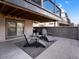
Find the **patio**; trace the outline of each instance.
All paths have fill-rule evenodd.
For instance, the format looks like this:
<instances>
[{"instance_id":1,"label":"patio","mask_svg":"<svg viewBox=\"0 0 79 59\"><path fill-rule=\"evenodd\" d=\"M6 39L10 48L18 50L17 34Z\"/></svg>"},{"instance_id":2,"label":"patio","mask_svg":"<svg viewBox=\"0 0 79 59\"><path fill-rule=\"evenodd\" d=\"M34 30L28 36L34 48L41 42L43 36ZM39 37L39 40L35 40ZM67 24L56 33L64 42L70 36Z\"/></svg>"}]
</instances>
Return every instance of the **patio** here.
<instances>
[{"instance_id":1,"label":"patio","mask_svg":"<svg viewBox=\"0 0 79 59\"><path fill-rule=\"evenodd\" d=\"M25 39L24 41L18 42L14 44L20 48L29 55L33 58L37 57L39 55L49 47L57 41L55 40L51 42L48 42L44 40L45 44L46 42L46 47L45 48L40 45L39 47L34 46L37 44L33 44L32 46L24 47L23 47L26 43Z\"/></svg>"},{"instance_id":2,"label":"patio","mask_svg":"<svg viewBox=\"0 0 79 59\"><path fill-rule=\"evenodd\" d=\"M23 48L22 46L23 46L25 41L21 41L21 40L17 42L16 41L12 42L14 41L10 42L12 41L8 42L1 42L0 45L0 59L79 59L79 41L77 40L70 39L58 37L54 37L51 39L58 40L52 44L52 41L50 44L48 43L49 44L47 48L40 47L36 48L34 46L32 47L27 47ZM32 54L31 52L32 50ZM28 55L29 54L31 55Z\"/></svg>"}]
</instances>

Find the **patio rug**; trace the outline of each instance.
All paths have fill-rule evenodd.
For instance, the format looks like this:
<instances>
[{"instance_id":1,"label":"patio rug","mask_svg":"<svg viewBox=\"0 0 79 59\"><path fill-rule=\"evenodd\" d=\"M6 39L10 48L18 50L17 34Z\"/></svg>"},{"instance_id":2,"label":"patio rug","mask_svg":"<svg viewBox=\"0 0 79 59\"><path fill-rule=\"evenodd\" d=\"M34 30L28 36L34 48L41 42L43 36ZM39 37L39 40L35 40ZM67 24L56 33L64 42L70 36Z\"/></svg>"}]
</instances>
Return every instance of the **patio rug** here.
<instances>
[{"instance_id":1,"label":"patio rug","mask_svg":"<svg viewBox=\"0 0 79 59\"><path fill-rule=\"evenodd\" d=\"M55 42L57 41L55 40L51 41L53 42L49 42L45 41L46 45L47 45L46 48L45 48L41 46L40 46L36 48L35 46L29 46L31 47L27 46L29 47L22 47L25 45L26 41L21 41L14 44L20 48L29 55L33 58L37 57L39 55L49 47Z\"/></svg>"}]
</instances>

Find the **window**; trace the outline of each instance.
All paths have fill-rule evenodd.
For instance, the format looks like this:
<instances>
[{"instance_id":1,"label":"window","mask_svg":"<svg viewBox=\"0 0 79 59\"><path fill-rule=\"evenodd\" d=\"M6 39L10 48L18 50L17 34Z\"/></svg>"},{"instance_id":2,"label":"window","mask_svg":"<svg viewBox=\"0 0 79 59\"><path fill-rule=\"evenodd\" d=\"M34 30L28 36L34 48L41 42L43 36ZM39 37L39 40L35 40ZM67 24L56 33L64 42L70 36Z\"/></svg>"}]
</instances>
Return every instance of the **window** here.
<instances>
[{"instance_id":1,"label":"window","mask_svg":"<svg viewBox=\"0 0 79 59\"><path fill-rule=\"evenodd\" d=\"M8 31L7 35L10 36L16 35L16 22L10 21L6 23L8 24L7 25L8 28L7 31L8 29L7 33Z\"/></svg>"},{"instance_id":2,"label":"window","mask_svg":"<svg viewBox=\"0 0 79 59\"><path fill-rule=\"evenodd\" d=\"M23 30L24 24L21 22L17 22L17 35L19 35L23 34Z\"/></svg>"},{"instance_id":3,"label":"window","mask_svg":"<svg viewBox=\"0 0 79 59\"><path fill-rule=\"evenodd\" d=\"M8 38L10 36L19 36L23 34L24 28L24 23L20 21L13 21L11 20L6 22L7 28L7 34Z\"/></svg>"},{"instance_id":4,"label":"window","mask_svg":"<svg viewBox=\"0 0 79 59\"><path fill-rule=\"evenodd\" d=\"M40 5L42 4L41 1L42 0L31 0L34 2Z\"/></svg>"}]
</instances>

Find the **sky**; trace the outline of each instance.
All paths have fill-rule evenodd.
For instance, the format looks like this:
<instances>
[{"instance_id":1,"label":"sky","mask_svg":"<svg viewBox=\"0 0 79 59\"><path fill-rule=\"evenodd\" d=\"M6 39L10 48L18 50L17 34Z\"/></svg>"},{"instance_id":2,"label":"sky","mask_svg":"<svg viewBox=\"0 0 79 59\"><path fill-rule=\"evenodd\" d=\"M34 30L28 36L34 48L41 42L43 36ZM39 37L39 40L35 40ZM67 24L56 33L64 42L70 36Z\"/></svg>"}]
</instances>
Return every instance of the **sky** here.
<instances>
[{"instance_id":1,"label":"sky","mask_svg":"<svg viewBox=\"0 0 79 59\"><path fill-rule=\"evenodd\" d=\"M72 23L79 24L79 0L56 0L54 1L58 4L56 5L59 5L60 8L64 8L66 12L67 12L70 19Z\"/></svg>"}]
</instances>

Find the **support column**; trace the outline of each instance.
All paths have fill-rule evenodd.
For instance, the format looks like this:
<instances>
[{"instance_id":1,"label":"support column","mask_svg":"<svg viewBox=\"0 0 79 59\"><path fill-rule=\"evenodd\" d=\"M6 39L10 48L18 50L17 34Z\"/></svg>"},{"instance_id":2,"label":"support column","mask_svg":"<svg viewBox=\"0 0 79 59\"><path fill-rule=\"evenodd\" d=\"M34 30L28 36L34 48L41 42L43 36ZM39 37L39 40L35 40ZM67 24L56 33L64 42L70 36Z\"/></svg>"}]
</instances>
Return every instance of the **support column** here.
<instances>
[{"instance_id":1,"label":"support column","mask_svg":"<svg viewBox=\"0 0 79 59\"><path fill-rule=\"evenodd\" d=\"M5 41L5 19L4 18L0 18L0 42Z\"/></svg>"},{"instance_id":2,"label":"support column","mask_svg":"<svg viewBox=\"0 0 79 59\"><path fill-rule=\"evenodd\" d=\"M25 20L24 32L24 35L25 33L26 37L30 37L28 36L32 35L33 31L33 21L29 20Z\"/></svg>"}]
</instances>

